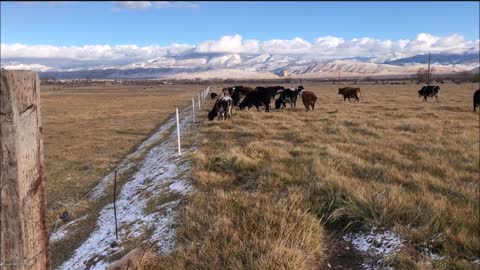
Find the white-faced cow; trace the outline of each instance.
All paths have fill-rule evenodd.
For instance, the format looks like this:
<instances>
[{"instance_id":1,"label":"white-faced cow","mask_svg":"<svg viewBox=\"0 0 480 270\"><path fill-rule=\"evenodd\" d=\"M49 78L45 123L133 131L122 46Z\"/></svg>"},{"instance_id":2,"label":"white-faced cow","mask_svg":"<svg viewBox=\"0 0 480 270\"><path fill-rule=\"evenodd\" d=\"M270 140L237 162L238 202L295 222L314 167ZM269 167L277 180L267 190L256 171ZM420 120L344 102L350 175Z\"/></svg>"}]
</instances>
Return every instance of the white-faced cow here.
<instances>
[{"instance_id":1,"label":"white-faced cow","mask_svg":"<svg viewBox=\"0 0 480 270\"><path fill-rule=\"evenodd\" d=\"M219 98L218 98L215 103L212 109L208 114L208 118L210 121L215 119L214 118L218 116L220 118L224 120L226 120L226 118L231 118L232 110L232 106L233 102L231 97L227 96L223 96Z\"/></svg>"},{"instance_id":2,"label":"white-faced cow","mask_svg":"<svg viewBox=\"0 0 480 270\"><path fill-rule=\"evenodd\" d=\"M295 109L296 107L296 103L299 93L303 88L304 87L300 85L298 89L286 89L281 93L279 98L275 101L275 109L280 109L283 105L283 108L286 108L286 103L290 103L291 109Z\"/></svg>"}]
</instances>

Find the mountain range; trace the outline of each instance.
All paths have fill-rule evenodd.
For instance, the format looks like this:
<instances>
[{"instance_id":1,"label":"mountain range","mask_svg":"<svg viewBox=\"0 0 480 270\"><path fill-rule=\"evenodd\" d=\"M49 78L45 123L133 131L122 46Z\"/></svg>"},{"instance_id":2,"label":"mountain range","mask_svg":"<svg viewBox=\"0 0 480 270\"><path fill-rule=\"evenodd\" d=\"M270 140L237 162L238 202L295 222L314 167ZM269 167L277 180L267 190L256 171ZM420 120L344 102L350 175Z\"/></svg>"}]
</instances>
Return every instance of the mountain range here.
<instances>
[{"instance_id":1,"label":"mountain range","mask_svg":"<svg viewBox=\"0 0 480 270\"><path fill-rule=\"evenodd\" d=\"M2 59L2 67L9 69L33 69L39 71L41 78L54 77L58 79L155 79L225 79L229 78L240 79L269 79L289 77L316 78L361 77L375 77L402 76L415 74L420 68L425 68L428 61L428 55L425 54L402 58L392 59L378 59L374 57L358 57L334 59L316 59L311 56L294 56L263 54L258 55L232 54L191 54L193 55L161 57L130 63L119 63L111 62L107 65L100 65L100 63L76 63L70 66L67 61L58 60L55 68L48 66L47 61L28 59ZM479 52L470 52L462 54L441 53L430 55L434 73L443 74L467 71L477 72L480 65Z\"/></svg>"}]
</instances>

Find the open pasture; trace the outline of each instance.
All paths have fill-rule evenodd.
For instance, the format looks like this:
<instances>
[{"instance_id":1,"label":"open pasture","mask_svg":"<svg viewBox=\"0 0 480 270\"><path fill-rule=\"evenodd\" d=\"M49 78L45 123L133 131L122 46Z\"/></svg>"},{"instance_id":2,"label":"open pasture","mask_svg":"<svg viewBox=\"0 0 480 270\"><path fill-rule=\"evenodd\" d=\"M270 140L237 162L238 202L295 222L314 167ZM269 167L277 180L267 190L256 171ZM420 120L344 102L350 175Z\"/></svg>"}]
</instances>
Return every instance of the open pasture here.
<instances>
[{"instance_id":1,"label":"open pasture","mask_svg":"<svg viewBox=\"0 0 480 270\"><path fill-rule=\"evenodd\" d=\"M205 86L189 85L124 86L108 86L62 87L47 85L41 85L41 101L44 138L47 181L46 185L49 220L51 222L57 219L59 214L66 209L72 211L71 206L76 203L113 167L138 144L145 140L152 131L170 116L174 114L176 107L183 107L191 102L191 98L197 94ZM84 209L88 209L86 205L80 204Z\"/></svg>"},{"instance_id":2,"label":"open pasture","mask_svg":"<svg viewBox=\"0 0 480 270\"><path fill-rule=\"evenodd\" d=\"M383 266L392 266L397 269L475 269L480 249L478 232L479 216L479 114L472 112L472 96L479 84L445 84L441 86L439 101L423 102L417 92L421 87L415 84L395 85L360 84L362 94L361 103L350 103L337 94L339 84L318 84L304 84L305 90L315 92L319 99L314 111L306 112L300 99L296 111L285 110L266 113L262 110L235 111L231 121L214 121L205 123L202 142L195 156L192 178L198 189L189 197L181 216L178 248L173 254L159 258L151 265L151 269L178 269L188 266L194 269L319 269L328 269L327 262L334 266L345 263L332 250L346 232L357 232L374 228L398 234L403 244L396 254L381 261ZM353 252L346 255L348 263L361 263L363 259ZM224 85L214 85L211 91L219 93Z\"/></svg>"}]
</instances>

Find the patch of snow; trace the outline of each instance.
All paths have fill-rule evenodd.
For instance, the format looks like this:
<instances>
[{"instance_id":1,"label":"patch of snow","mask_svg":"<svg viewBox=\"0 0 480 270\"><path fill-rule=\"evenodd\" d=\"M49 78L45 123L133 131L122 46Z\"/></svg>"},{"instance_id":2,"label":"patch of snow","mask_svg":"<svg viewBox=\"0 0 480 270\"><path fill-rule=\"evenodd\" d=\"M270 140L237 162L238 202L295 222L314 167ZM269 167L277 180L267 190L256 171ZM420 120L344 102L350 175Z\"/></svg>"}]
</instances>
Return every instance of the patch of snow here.
<instances>
[{"instance_id":1,"label":"patch of snow","mask_svg":"<svg viewBox=\"0 0 480 270\"><path fill-rule=\"evenodd\" d=\"M354 248L370 257L375 257L375 261L373 263L365 261L362 265L363 269L389 269L384 266L379 267L384 259L398 252L403 245L403 239L393 231L385 230L381 230L374 227L368 232L350 233L342 237L344 240L351 242Z\"/></svg>"},{"instance_id":2,"label":"patch of snow","mask_svg":"<svg viewBox=\"0 0 480 270\"><path fill-rule=\"evenodd\" d=\"M139 145L134 152L130 154L116 167L117 173L119 175L127 171L132 168L136 164L131 160L143 153L155 142L176 124L176 120L173 116L164 124L151 136L146 140ZM106 192L105 190L109 183L113 182L114 178L114 170L113 170L103 178L91 192L90 191L89 198L92 199L97 199Z\"/></svg>"},{"instance_id":3,"label":"patch of snow","mask_svg":"<svg viewBox=\"0 0 480 270\"><path fill-rule=\"evenodd\" d=\"M348 234L343 237L345 241L351 241L353 246L358 250L362 252L372 252L376 255L384 256L388 256L394 253L399 250L402 246L403 239L399 235L392 231L379 231L374 227L370 232L366 233L361 232L359 233L352 233Z\"/></svg>"},{"instance_id":4,"label":"patch of snow","mask_svg":"<svg viewBox=\"0 0 480 270\"><path fill-rule=\"evenodd\" d=\"M184 181L177 181L173 183L169 186L170 189L182 194L189 193L187 192L191 191L191 185Z\"/></svg>"},{"instance_id":5,"label":"patch of snow","mask_svg":"<svg viewBox=\"0 0 480 270\"><path fill-rule=\"evenodd\" d=\"M155 142L165 132L170 130L168 137L159 144L150 149L131 179L122 187L116 203L117 208L118 230L119 241L134 237L138 237L145 233L153 231L149 240L154 241L161 252L168 252L173 249L175 242L175 231L174 226L175 208L180 199L162 205L163 211L147 213L144 210L150 197L170 192L175 192L183 194L191 190L191 186L183 179L177 179L189 169L189 164L178 165L180 158L177 153L176 138L176 130L169 128L176 122L173 116L150 138L139 146L138 151L145 150L148 145ZM110 245L115 239L115 229L113 207L113 203L104 207L101 211L94 231L90 234L89 238L76 249L72 257L61 265L58 269L86 269L89 264L88 269L106 269L110 257L123 251L122 244L112 249ZM191 106L184 109L180 114L182 120L180 126L181 131L186 131L186 125L191 123ZM102 182L95 194L104 192L108 175ZM124 166L129 167L131 163L127 157ZM186 148L183 152L189 152ZM147 199L145 194L150 195Z\"/></svg>"},{"instance_id":6,"label":"patch of snow","mask_svg":"<svg viewBox=\"0 0 480 270\"><path fill-rule=\"evenodd\" d=\"M78 222L83 220L87 218L87 215L85 215L66 224L57 229L59 230L54 229L50 236L50 243L64 239L67 235L68 237L68 232L72 226L75 226Z\"/></svg>"},{"instance_id":7,"label":"patch of snow","mask_svg":"<svg viewBox=\"0 0 480 270\"><path fill-rule=\"evenodd\" d=\"M52 243L59 240L64 239L67 235L67 230L63 227L51 234L49 239L50 243Z\"/></svg>"}]
</instances>

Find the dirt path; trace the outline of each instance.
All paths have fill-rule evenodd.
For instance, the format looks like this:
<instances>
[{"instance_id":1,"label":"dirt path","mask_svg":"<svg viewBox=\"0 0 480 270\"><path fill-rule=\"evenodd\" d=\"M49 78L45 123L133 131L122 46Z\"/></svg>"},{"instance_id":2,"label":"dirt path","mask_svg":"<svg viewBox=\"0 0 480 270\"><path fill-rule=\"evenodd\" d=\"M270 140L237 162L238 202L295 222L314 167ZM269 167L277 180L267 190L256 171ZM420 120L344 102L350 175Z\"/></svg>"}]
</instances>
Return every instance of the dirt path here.
<instances>
[{"instance_id":1,"label":"dirt path","mask_svg":"<svg viewBox=\"0 0 480 270\"><path fill-rule=\"evenodd\" d=\"M114 248L110 247L111 243L115 240L115 228L113 208L113 203L106 205L100 212L95 228L84 242L75 250L73 255L57 269L105 269L112 260L127 251L124 243L133 239L145 239L156 244L159 252L167 252L173 248L175 243L175 209L183 196L191 190L191 186L185 178L186 173L190 167L189 161L184 162L177 152L176 138L175 117L174 115L148 139L139 146L136 151L125 158L117 167L119 174L133 169L138 168L123 186L117 196L118 246ZM88 196L93 200L105 195L113 180L113 172L103 178ZM180 112L180 124L181 134L191 126L192 120L191 105ZM68 238L70 226L66 225L51 235L51 241L60 241ZM184 148L182 151L184 155L193 150ZM154 204L149 204L150 199L156 199ZM75 224L74 220L71 224Z\"/></svg>"}]
</instances>

